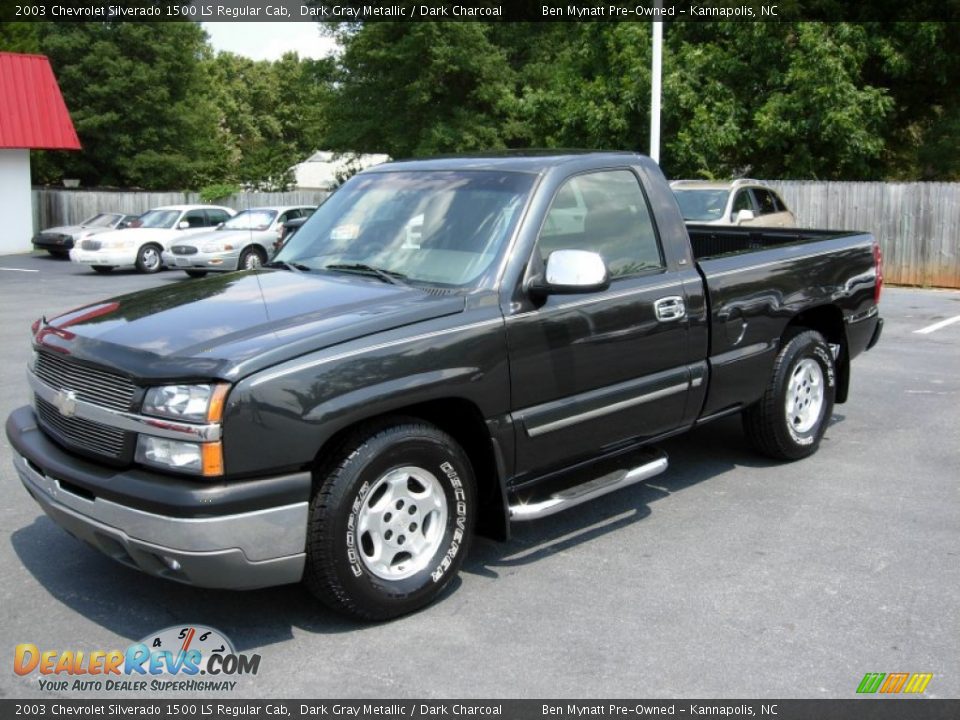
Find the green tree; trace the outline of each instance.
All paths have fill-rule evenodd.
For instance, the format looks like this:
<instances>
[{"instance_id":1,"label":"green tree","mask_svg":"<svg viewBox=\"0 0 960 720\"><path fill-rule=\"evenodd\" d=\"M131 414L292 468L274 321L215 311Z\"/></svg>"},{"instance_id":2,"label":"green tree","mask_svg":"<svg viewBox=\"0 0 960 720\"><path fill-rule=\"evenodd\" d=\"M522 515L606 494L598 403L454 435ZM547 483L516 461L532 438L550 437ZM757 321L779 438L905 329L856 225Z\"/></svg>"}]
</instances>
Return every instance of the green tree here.
<instances>
[{"instance_id":1,"label":"green tree","mask_svg":"<svg viewBox=\"0 0 960 720\"><path fill-rule=\"evenodd\" d=\"M329 111L328 149L363 152L387 152L395 158L508 146L513 130L507 122L514 99L513 73L502 50L488 39L489 26L483 23L400 23L376 22L359 27L345 26L337 33L344 48L340 64L339 86Z\"/></svg>"},{"instance_id":2,"label":"green tree","mask_svg":"<svg viewBox=\"0 0 960 720\"><path fill-rule=\"evenodd\" d=\"M83 152L41 156L38 160L41 180L69 176L80 178L85 185L133 186L153 189L197 187L222 179L228 145L218 121L219 115L204 64L212 55L202 28L193 22L142 23L62 23L44 24L40 30L40 48L51 61L83 147Z\"/></svg>"}]
</instances>

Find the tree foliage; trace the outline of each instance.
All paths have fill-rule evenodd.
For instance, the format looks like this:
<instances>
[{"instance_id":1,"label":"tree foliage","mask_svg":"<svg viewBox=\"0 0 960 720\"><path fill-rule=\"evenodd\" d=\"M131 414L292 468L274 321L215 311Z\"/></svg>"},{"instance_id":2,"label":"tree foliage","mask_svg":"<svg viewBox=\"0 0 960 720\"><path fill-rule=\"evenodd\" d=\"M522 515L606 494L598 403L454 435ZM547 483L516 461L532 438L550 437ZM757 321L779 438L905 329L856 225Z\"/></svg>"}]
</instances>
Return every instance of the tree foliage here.
<instances>
[{"instance_id":1,"label":"tree foliage","mask_svg":"<svg viewBox=\"0 0 960 720\"><path fill-rule=\"evenodd\" d=\"M857 179L902 178L960 178L956 141L960 122L960 96L953 90L960 79L960 36L949 23L716 23L673 23L665 27L661 161L669 175L719 177L748 173L770 177ZM493 23L394 24L378 22L337 28L344 49L334 99L332 141L335 147L405 156L506 147L574 147L648 150L651 26L639 23Z\"/></svg>"}]
</instances>

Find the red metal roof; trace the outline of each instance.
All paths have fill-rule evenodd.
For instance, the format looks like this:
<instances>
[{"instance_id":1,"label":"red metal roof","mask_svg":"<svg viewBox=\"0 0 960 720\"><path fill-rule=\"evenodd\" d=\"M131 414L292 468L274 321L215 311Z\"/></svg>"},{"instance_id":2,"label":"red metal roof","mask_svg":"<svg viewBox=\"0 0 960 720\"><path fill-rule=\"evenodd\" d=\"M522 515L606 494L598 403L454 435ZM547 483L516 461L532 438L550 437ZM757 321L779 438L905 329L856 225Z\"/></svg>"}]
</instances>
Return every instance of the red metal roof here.
<instances>
[{"instance_id":1,"label":"red metal roof","mask_svg":"<svg viewBox=\"0 0 960 720\"><path fill-rule=\"evenodd\" d=\"M81 149L80 143L49 62L45 56L0 52L0 148L71 149Z\"/></svg>"}]
</instances>

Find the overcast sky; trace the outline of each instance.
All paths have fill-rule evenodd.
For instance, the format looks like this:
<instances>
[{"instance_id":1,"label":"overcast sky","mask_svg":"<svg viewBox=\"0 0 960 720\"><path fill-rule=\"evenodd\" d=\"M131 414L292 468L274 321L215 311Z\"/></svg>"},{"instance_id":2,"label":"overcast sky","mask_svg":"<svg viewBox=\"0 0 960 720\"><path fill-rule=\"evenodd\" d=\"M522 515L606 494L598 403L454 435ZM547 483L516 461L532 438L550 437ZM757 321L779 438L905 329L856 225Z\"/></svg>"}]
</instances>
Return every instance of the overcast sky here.
<instances>
[{"instance_id":1,"label":"overcast sky","mask_svg":"<svg viewBox=\"0 0 960 720\"><path fill-rule=\"evenodd\" d=\"M210 37L211 45L218 51L228 51L257 60L277 60L284 52L295 51L302 57L319 58L330 55L334 50L336 45L332 38L321 35L318 24L314 22L226 22L222 23L203 23L203 27Z\"/></svg>"}]
</instances>

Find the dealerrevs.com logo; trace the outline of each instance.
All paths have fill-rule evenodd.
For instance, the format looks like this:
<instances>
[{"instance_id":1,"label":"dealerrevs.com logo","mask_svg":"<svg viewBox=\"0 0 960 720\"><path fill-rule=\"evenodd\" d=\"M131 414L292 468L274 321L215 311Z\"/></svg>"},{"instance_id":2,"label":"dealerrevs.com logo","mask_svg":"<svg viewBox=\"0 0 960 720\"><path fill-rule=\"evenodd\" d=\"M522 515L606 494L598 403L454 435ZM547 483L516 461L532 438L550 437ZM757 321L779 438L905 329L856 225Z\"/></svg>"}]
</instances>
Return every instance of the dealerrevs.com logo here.
<instances>
[{"instance_id":1,"label":"dealerrevs.com logo","mask_svg":"<svg viewBox=\"0 0 960 720\"><path fill-rule=\"evenodd\" d=\"M258 674L261 658L258 654L238 654L230 640L218 630L200 625L171 626L149 636L123 650L77 650L41 649L33 643L17 644L14 654L14 672L21 676L36 675L40 690L53 692L74 691L107 691L114 692L233 691L239 682L233 677Z\"/></svg>"},{"instance_id":2,"label":"dealerrevs.com logo","mask_svg":"<svg viewBox=\"0 0 960 720\"><path fill-rule=\"evenodd\" d=\"M896 694L900 693L915 694L923 693L933 677L933 673L914 673L899 672L895 673L866 673L856 690L858 694L873 694L878 692L884 694Z\"/></svg>"}]
</instances>

